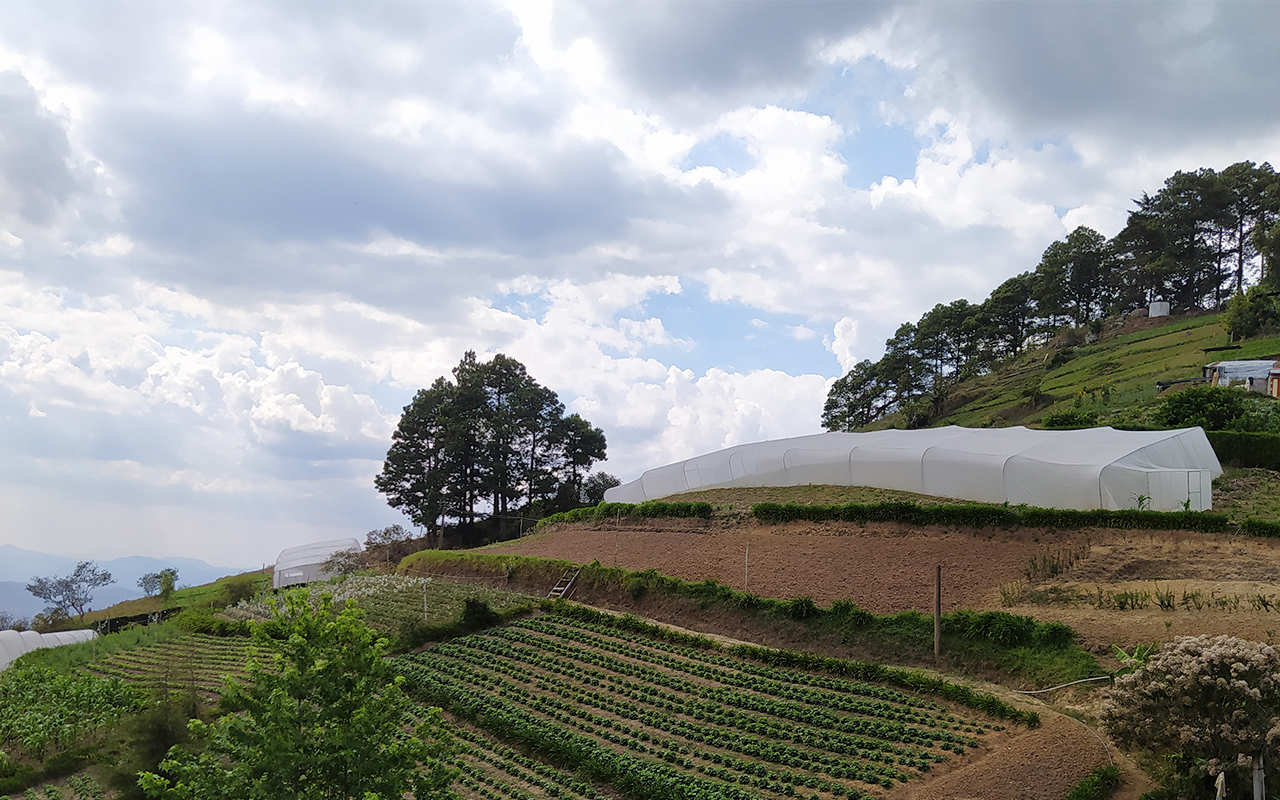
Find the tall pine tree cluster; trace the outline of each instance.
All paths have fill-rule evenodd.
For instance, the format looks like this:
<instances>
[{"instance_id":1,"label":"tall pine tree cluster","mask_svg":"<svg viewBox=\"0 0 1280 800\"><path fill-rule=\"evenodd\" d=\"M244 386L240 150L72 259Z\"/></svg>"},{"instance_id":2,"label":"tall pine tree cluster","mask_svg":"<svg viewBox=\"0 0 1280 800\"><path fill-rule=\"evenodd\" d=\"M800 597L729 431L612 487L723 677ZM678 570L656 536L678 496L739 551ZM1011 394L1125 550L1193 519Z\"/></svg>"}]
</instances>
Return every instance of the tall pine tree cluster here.
<instances>
[{"instance_id":1,"label":"tall pine tree cluster","mask_svg":"<svg viewBox=\"0 0 1280 800\"><path fill-rule=\"evenodd\" d=\"M606 457L606 440L602 431L577 414L567 415L556 394L533 379L520 362L501 354L481 363L470 350L453 370L453 381L440 377L428 388L420 390L404 411L380 475L375 480L376 488L416 524L438 533L450 517L460 525L471 525L486 517L495 519L499 531L504 531L515 516L535 516L580 505L590 466Z\"/></svg>"},{"instance_id":2,"label":"tall pine tree cluster","mask_svg":"<svg viewBox=\"0 0 1280 800\"><path fill-rule=\"evenodd\" d=\"M891 413L903 409L909 426L922 426L937 414L951 387L958 381L988 372L997 362L1019 356L1026 347L1044 343L1065 325L1083 327L1109 316L1144 307L1156 300L1168 301L1174 313L1223 308L1231 300L1228 323L1236 334L1249 335L1267 323L1266 314L1279 310L1270 292L1280 291L1280 178L1270 164L1244 161L1217 172L1209 168L1173 174L1155 195L1142 194L1123 229L1110 240L1090 228L1080 227L1047 248L1036 268L1006 280L978 305L963 299L936 306L915 323L904 323L886 343L886 352L879 361L863 360L832 386L822 416L828 430L855 430Z\"/></svg>"}]
</instances>

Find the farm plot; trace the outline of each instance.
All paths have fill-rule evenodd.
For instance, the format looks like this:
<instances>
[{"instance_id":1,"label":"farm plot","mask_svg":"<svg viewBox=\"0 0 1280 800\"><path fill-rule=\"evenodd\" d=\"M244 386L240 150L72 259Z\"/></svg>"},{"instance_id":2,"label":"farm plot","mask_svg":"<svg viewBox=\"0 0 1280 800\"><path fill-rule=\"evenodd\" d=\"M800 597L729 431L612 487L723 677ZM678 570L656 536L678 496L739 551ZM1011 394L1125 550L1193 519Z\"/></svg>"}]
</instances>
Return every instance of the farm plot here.
<instances>
[{"instance_id":1,"label":"farm plot","mask_svg":"<svg viewBox=\"0 0 1280 800\"><path fill-rule=\"evenodd\" d=\"M895 689L763 665L716 653L692 649L565 618L548 616L514 623L485 634L461 638L399 660L415 695L498 737L547 755L552 762L601 778L624 796L639 798L687 798L870 797L901 782L913 780L942 763L960 761L999 725ZM473 764L480 773L495 775L482 763Z\"/></svg>"},{"instance_id":2,"label":"farm plot","mask_svg":"<svg viewBox=\"0 0 1280 800\"><path fill-rule=\"evenodd\" d=\"M467 585L440 579L394 575L351 576L329 583L310 584L307 588L312 604L318 606L321 595L330 594L338 608L350 600L366 612L365 622L383 633L397 634L406 621L423 620L429 625L444 625L460 620L466 600L480 600L499 615L518 609L532 606L537 600L529 596L483 586ZM271 612L264 595L240 603L237 608L260 618L268 618Z\"/></svg>"},{"instance_id":3,"label":"farm plot","mask_svg":"<svg viewBox=\"0 0 1280 800\"><path fill-rule=\"evenodd\" d=\"M174 689L192 686L207 700L214 700L220 693L226 676L241 676L244 672L248 640L243 638L226 638L193 634L151 645L115 653L102 660L87 666L88 671L101 676L119 678L131 684L148 689L167 687Z\"/></svg>"}]
</instances>

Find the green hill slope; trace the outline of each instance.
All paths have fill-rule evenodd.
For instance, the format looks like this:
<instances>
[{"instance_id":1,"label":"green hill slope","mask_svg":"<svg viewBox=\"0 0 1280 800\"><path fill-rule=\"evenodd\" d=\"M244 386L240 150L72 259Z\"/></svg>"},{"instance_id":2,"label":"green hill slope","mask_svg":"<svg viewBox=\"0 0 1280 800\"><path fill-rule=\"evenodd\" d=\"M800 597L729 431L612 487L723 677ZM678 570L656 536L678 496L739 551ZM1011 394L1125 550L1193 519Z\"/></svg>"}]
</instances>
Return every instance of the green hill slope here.
<instances>
[{"instance_id":1,"label":"green hill slope","mask_svg":"<svg viewBox=\"0 0 1280 800\"><path fill-rule=\"evenodd\" d=\"M1106 321L1096 333L1085 328L1065 331L1041 348L1035 349L983 376L955 384L931 425L960 425L969 427L1036 426L1047 413L1078 410L1095 414L1097 425L1146 426L1159 394L1157 382L1200 377L1202 365L1218 360L1277 358L1280 354L1280 336L1262 336L1236 343L1239 349L1204 352L1208 349L1231 345L1218 314ZM903 418L895 413L874 424L871 428L902 427Z\"/></svg>"}]
</instances>

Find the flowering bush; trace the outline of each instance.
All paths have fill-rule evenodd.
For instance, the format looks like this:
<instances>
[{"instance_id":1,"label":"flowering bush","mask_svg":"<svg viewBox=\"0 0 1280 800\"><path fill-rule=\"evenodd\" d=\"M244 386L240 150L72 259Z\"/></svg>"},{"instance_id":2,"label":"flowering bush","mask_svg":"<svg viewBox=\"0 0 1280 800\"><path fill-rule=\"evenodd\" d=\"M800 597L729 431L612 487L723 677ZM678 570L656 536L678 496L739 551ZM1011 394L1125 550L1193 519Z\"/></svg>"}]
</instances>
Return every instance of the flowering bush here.
<instances>
[{"instance_id":1,"label":"flowering bush","mask_svg":"<svg viewBox=\"0 0 1280 800\"><path fill-rule=\"evenodd\" d=\"M1113 737L1123 746L1148 750L1159 755L1171 755L1180 772L1187 776L1215 775L1225 771L1244 772L1255 756L1274 749L1280 734L1280 654L1271 646L1227 636L1179 637L1156 652L1142 668L1117 678L1113 687L1107 691L1101 718Z\"/></svg>"}]
</instances>

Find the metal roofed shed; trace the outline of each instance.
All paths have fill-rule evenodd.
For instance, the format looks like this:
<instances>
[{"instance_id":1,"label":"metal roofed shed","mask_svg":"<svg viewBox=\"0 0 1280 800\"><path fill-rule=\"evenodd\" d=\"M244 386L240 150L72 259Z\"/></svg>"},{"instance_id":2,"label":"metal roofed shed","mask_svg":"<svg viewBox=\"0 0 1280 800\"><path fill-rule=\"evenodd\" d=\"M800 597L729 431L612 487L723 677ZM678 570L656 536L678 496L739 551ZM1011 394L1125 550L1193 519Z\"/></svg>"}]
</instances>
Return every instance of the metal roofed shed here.
<instances>
[{"instance_id":1,"label":"metal roofed shed","mask_svg":"<svg viewBox=\"0 0 1280 800\"><path fill-rule=\"evenodd\" d=\"M1268 393L1270 376L1273 370L1280 366L1280 362L1273 359L1267 360L1227 360L1209 363L1202 368L1203 377L1214 386L1229 386L1235 384L1242 384L1251 391Z\"/></svg>"},{"instance_id":2,"label":"metal roofed shed","mask_svg":"<svg viewBox=\"0 0 1280 800\"><path fill-rule=\"evenodd\" d=\"M328 579L333 576L322 569L322 564L335 553L343 551L361 552L362 548L359 540L352 538L316 542L284 549L277 558L273 574L273 588L277 589L292 585Z\"/></svg>"},{"instance_id":3,"label":"metal roofed shed","mask_svg":"<svg viewBox=\"0 0 1280 800\"><path fill-rule=\"evenodd\" d=\"M94 630L78 629L74 630L43 634L33 631L22 631L6 630L0 631L0 671L6 669L12 661L30 651L91 640L98 636Z\"/></svg>"},{"instance_id":4,"label":"metal roofed shed","mask_svg":"<svg viewBox=\"0 0 1280 800\"><path fill-rule=\"evenodd\" d=\"M890 430L861 433L830 433L740 445L647 471L637 479L606 491L605 501L636 503L685 492L712 488L822 484L871 487L976 501L1086 510L1135 508L1137 497L1147 498L1149 510L1208 510L1212 507L1211 480L1223 471L1202 428L1161 431L1120 431L1108 427L1079 430L1036 430L1023 427L976 429L949 426L922 430Z\"/></svg>"}]
</instances>

